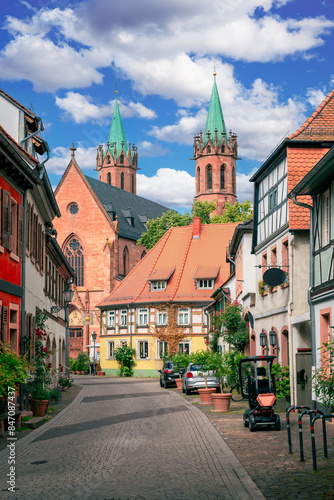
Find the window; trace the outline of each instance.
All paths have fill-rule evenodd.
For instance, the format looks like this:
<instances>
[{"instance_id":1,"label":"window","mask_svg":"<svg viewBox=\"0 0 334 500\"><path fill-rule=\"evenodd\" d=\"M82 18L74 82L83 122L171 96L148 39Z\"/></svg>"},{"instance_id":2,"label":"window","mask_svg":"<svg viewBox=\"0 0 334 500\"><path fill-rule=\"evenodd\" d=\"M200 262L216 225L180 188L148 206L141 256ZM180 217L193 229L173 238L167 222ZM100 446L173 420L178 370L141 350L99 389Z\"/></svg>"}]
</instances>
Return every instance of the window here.
<instances>
[{"instance_id":1,"label":"window","mask_svg":"<svg viewBox=\"0 0 334 500\"><path fill-rule=\"evenodd\" d=\"M277 251L276 247L273 247L271 250L271 266L277 266Z\"/></svg>"},{"instance_id":2,"label":"window","mask_svg":"<svg viewBox=\"0 0 334 500\"><path fill-rule=\"evenodd\" d=\"M236 175L235 168L233 165L232 170L232 193L235 194L236 194Z\"/></svg>"},{"instance_id":3,"label":"window","mask_svg":"<svg viewBox=\"0 0 334 500\"><path fill-rule=\"evenodd\" d=\"M200 168L198 165L196 173L196 193L199 193L200 191Z\"/></svg>"},{"instance_id":4,"label":"window","mask_svg":"<svg viewBox=\"0 0 334 500\"><path fill-rule=\"evenodd\" d=\"M121 189L124 190L124 174L122 171L121 176Z\"/></svg>"},{"instance_id":5,"label":"window","mask_svg":"<svg viewBox=\"0 0 334 500\"><path fill-rule=\"evenodd\" d=\"M207 149L207 153L210 154L211 152L211 148L208 144Z\"/></svg>"},{"instance_id":6,"label":"window","mask_svg":"<svg viewBox=\"0 0 334 500\"><path fill-rule=\"evenodd\" d=\"M79 209L79 208L77 204L78 203L73 202L68 205L68 211L69 211L71 215L76 215L78 213Z\"/></svg>"},{"instance_id":7,"label":"window","mask_svg":"<svg viewBox=\"0 0 334 500\"><path fill-rule=\"evenodd\" d=\"M146 341L139 341L138 343L139 347L138 352L139 350L139 358L142 359L147 359L148 357L148 341L144 340Z\"/></svg>"},{"instance_id":8,"label":"window","mask_svg":"<svg viewBox=\"0 0 334 500\"><path fill-rule=\"evenodd\" d=\"M166 325L167 323L167 313L164 311L157 311L156 316L156 324L159 325Z\"/></svg>"},{"instance_id":9,"label":"window","mask_svg":"<svg viewBox=\"0 0 334 500\"><path fill-rule=\"evenodd\" d=\"M75 284L78 286L84 286L84 255L82 246L77 238L72 237L65 249L64 253L68 261L75 272Z\"/></svg>"},{"instance_id":10,"label":"window","mask_svg":"<svg viewBox=\"0 0 334 500\"><path fill-rule=\"evenodd\" d=\"M207 169L206 181L207 179L207 190L212 190L212 166L210 165L208 165L206 171Z\"/></svg>"},{"instance_id":11,"label":"window","mask_svg":"<svg viewBox=\"0 0 334 500\"><path fill-rule=\"evenodd\" d=\"M197 281L197 289L212 289L214 286L215 279L200 279L198 280Z\"/></svg>"},{"instance_id":12,"label":"window","mask_svg":"<svg viewBox=\"0 0 334 500\"><path fill-rule=\"evenodd\" d=\"M158 281L151 281L150 291L165 290L167 285L167 284L166 280L160 280Z\"/></svg>"},{"instance_id":13,"label":"window","mask_svg":"<svg viewBox=\"0 0 334 500\"><path fill-rule=\"evenodd\" d=\"M329 190L327 190L322 196L322 246L324 246L328 244L330 240L330 205Z\"/></svg>"},{"instance_id":14,"label":"window","mask_svg":"<svg viewBox=\"0 0 334 500\"><path fill-rule=\"evenodd\" d=\"M9 305L9 341L11 345L11 347L17 354L19 351L19 305L11 303Z\"/></svg>"},{"instance_id":15,"label":"window","mask_svg":"<svg viewBox=\"0 0 334 500\"><path fill-rule=\"evenodd\" d=\"M148 309L146 309L140 308L142 309L138 309L138 325L141 326L147 326L148 324Z\"/></svg>"},{"instance_id":16,"label":"window","mask_svg":"<svg viewBox=\"0 0 334 500\"><path fill-rule=\"evenodd\" d=\"M127 310L121 310L120 315L120 326L125 327L127 326Z\"/></svg>"},{"instance_id":17,"label":"window","mask_svg":"<svg viewBox=\"0 0 334 500\"><path fill-rule=\"evenodd\" d=\"M107 311L107 326L113 328L115 328L115 311Z\"/></svg>"},{"instance_id":18,"label":"window","mask_svg":"<svg viewBox=\"0 0 334 500\"><path fill-rule=\"evenodd\" d=\"M133 173L131 179L132 193L135 193L135 178Z\"/></svg>"},{"instance_id":19,"label":"window","mask_svg":"<svg viewBox=\"0 0 334 500\"><path fill-rule=\"evenodd\" d=\"M189 325L190 323L190 318L189 309L179 309L178 316L178 324L181 325Z\"/></svg>"},{"instance_id":20,"label":"window","mask_svg":"<svg viewBox=\"0 0 334 500\"><path fill-rule=\"evenodd\" d=\"M221 184L220 188L221 190L225 189L225 167L226 166L222 165L220 171L220 184Z\"/></svg>"},{"instance_id":21,"label":"window","mask_svg":"<svg viewBox=\"0 0 334 500\"><path fill-rule=\"evenodd\" d=\"M179 345L179 352L180 354L185 353L189 354L190 352L190 343L186 342L180 342Z\"/></svg>"},{"instance_id":22,"label":"window","mask_svg":"<svg viewBox=\"0 0 334 500\"><path fill-rule=\"evenodd\" d=\"M129 252L127 246L126 246L123 251L123 275L125 276L128 274L129 270Z\"/></svg>"},{"instance_id":23,"label":"window","mask_svg":"<svg viewBox=\"0 0 334 500\"><path fill-rule=\"evenodd\" d=\"M107 359L114 359L115 343L114 341L108 341L107 344Z\"/></svg>"},{"instance_id":24,"label":"window","mask_svg":"<svg viewBox=\"0 0 334 500\"><path fill-rule=\"evenodd\" d=\"M273 210L277 205L277 187L269 193L269 211Z\"/></svg>"},{"instance_id":25,"label":"window","mask_svg":"<svg viewBox=\"0 0 334 500\"><path fill-rule=\"evenodd\" d=\"M267 269L267 253L263 253L262 256L262 278L263 276L263 275Z\"/></svg>"},{"instance_id":26,"label":"window","mask_svg":"<svg viewBox=\"0 0 334 500\"><path fill-rule=\"evenodd\" d=\"M1 235L1 245L14 254L20 256L22 255L23 227L23 208L12 198L8 192L2 191L1 209L0 212L1 216L0 221Z\"/></svg>"},{"instance_id":27,"label":"window","mask_svg":"<svg viewBox=\"0 0 334 500\"><path fill-rule=\"evenodd\" d=\"M124 155L121 155L120 158L120 164L123 165L124 163ZM123 175L124 177L124 174Z\"/></svg>"},{"instance_id":28,"label":"window","mask_svg":"<svg viewBox=\"0 0 334 500\"><path fill-rule=\"evenodd\" d=\"M144 250L141 255L141 259L143 259L145 257L146 253L146 251Z\"/></svg>"},{"instance_id":29,"label":"window","mask_svg":"<svg viewBox=\"0 0 334 500\"><path fill-rule=\"evenodd\" d=\"M163 341L159 341L158 344L158 349L159 357L160 359L167 355L168 355L168 343Z\"/></svg>"},{"instance_id":30,"label":"window","mask_svg":"<svg viewBox=\"0 0 334 500\"><path fill-rule=\"evenodd\" d=\"M111 175L109 171L107 174L107 182L110 186L111 184ZM108 163L110 163L110 158L107 159L109 160Z\"/></svg>"}]
</instances>

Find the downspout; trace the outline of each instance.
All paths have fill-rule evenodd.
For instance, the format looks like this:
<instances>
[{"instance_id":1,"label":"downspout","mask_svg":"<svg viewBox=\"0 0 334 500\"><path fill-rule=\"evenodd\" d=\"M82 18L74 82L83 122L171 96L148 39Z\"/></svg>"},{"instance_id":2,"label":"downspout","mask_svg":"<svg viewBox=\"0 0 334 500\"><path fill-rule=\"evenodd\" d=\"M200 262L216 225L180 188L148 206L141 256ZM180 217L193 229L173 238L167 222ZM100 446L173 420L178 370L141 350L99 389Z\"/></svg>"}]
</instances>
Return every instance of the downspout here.
<instances>
[{"instance_id":1,"label":"downspout","mask_svg":"<svg viewBox=\"0 0 334 500\"><path fill-rule=\"evenodd\" d=\"M21 145L26 141L31 138L35 136L39 133L44 130L44 126L43 125L42 120L40 117L36 117L38 125L38 130L21 140L19 144ZM28 149L26 148L25 148L26 150Z\"/></svg>"},{"instance_id":2,"label":"downspout","mask_svg":"<svg viewBox=\"0 0 334 500\"><path fill-rule=\"evenodd\" d=\"M316 364L316 345L315 330L314 307L311 296L312 285L313 281L314 269L314 262L313 255L314 251L313 238L313 226L314 222L313 215L313 206L300 202L296 198L296 194L292 193L292 199L295 204L310 210L310 254L309 277L308 300L310 311L310 316L311 338L311 346L312 368L312 372Z\"/></svg>"},{"instance_id":3,"label":"downspout","mask_svg":"<svg viewBox=\"0 0 334 500\"><path fill-rule=\"evenodd\" d=\"M26 278L25 280L26 266L26 207L27 191L24 191L22 196L23 214L23 223L22 246L21 269L21 280L22 294L21 303L20 326L20 353L21 355L25 354L26 337L25 324L25 292L26 294L25 286ZM24 397L22 385L20 385L20 399L19 403L21 412L24 410Z\"/></svg>"},{"instance_id":4,"label":"downspout","mask_svg":"<svg viewBox=\"0 0 334 500\"><path fill-rule=\"evenodd\" d=\"M290 380L291 400L291 404L296 405L296 381L295 372L296 366L294 354L294 335L292 331L294 327L292 327L291 320L293 304L293 272L289 272L289 281L290 279L289 288L288 313L288 324L289 332L292 333L290 342L289 343L289 365L293 364L292 365L290 371ZM294 239L294 235L291 235L291 241L289 241L289 263L290 269L294 269L293 265L294 255L294 250L295 244Z\"/></svg>"}]
</instances>

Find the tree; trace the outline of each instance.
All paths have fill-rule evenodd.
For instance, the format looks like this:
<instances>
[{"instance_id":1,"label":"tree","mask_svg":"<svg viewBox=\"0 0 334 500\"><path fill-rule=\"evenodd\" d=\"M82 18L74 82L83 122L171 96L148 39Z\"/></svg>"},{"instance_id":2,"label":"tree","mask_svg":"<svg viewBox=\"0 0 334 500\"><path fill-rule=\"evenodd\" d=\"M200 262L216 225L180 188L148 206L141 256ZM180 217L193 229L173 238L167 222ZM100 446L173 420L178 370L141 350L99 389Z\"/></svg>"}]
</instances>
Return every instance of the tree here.
<instances>
[{"instance_id":1,"label":"tree","mask_svg":"<svg viewBox=\"0 0 334 500\"><path fill-rule=\"evenodd\" d=\"M185 226L189 225L193 221L189 213L184 214L180 214L172 210L169 210L162 215L162 216L155 219L148 220L147 225L147 231L141 235L137 242L138 244L143 245L146 249L151 249L162 237L172 226L176 227L181 226Z\"/></svg>"},{"instance_id":2,"label":"tree","mask_svg":"<svg viewBox=\"0 0 334 500\"><path fill-rule=\"evenodd\" d=\"M216 207L216 202L214 201L209 202L207 201L201 202L196 200L193 204L192 209L192 213L193 217L200 217L201 219L202 224L207 224L211 223L210 215L214 210Z\"/></svg>"},{"instance_id":3,"label":"tree","mask_svg":"<svg viewBox=\"0 0 334 500\"><path fill-rule=\"evenodd\" d=\"M213 337L212 348L216 351L219 336L224 336L225 341L230 344L232 348L238 352L242 353L245 347L249 342L249 336L248 323L241 317L242 307L236 299L232 304L227 305L225 309L215 314L212 319L212 325Z\"/></svg>"},{"instance_id":4,"label":"tree","mask_svg":"<svg viewBox=\"0 0 334 500\"><path fill-rule=\"evenodd\" d=\"M186 307L181 304L163 303L155 306L157 310L166 312L167 320L167 324L164 326L159 326L151 327L151 332L152 336L158 339L163 342L168 342L168 355L174 356L178 351L179 342L183 340L186 335L184 325L178 325L178 311L184 307Z\"/></svg>"},{"instance_id":5,"label":"tree","mask_svg":"<svg viewBox=\"0 0 334 500\"><path fill-rule=\"evenodd\" d=\"M243 222L251 218L253 214L252 206L250 201L246 200L242 203L237 202L232 205L230 203L226 203L224 211L222 215L218 215L214 214L211 219L211 223L222 223L239 222Z\"/></svg>"},{"instance_id":6,"label":"tree","mask_svg":"<svg viewBox=\"0 0 334 500\"><path fill-rule=\"evenodd\" d=\"M221 216L214 214L210 219L210 215L216 207L215 201L210 202L206 201L203 202L195 201L192 208L192 217L189 213L181 214L172 210L165 212L162 216L155 219L148 220L147 225L147 231L138 239L137 243L150 250L171 227L186 226L191 224L194 217L200 217L202 224L217 223L242 222L248 220L253 214L251 204L247 199L242 203L237 202L233 205L226 203L225 210Z\"/></svg>"}]
</instances>

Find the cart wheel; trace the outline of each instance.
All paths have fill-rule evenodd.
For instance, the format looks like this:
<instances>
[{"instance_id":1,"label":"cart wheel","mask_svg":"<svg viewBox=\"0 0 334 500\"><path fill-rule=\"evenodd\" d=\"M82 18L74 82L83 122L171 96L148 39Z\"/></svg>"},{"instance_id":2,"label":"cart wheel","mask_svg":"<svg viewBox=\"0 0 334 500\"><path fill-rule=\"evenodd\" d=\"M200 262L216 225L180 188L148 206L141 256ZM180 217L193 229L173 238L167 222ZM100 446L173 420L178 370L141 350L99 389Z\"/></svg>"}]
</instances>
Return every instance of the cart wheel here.
<instances>
[{"instance_id":1,"label":"cart wheel","mask_svg":"<svg viewBox=\"0 0 334 500\"><path fill-rule=\"evenodd\" d=\"M162 381L160 377L160 387L163 387L164 386Z\"/></svg>"},{"instance_id":2,"label":"cart wheel","mask_svg":"<svg viewBox=\"0 0 334 500\"><path fill-rule=\"evenodd\" d=\"M279 415L276 415L275 418L276 419L275 422L275 430L280 430L281 428L280 418Z\"/></svg>"},{"instance_id":3,"label":"cart wheel","mask_svg":"<svg viewBox=\"0 0 334 500\"><path fill-rule=\"evenodd\" d=\"M247 427L245 428L249 427L249 423L244 416L243 423L244 427Z\"/></svg>"},{"instance_id":4,"label":"cart wheel","mask_svg":"<svg viewBox=\"0 0 334 500\"><path fill-rule=\"evenodd\" d=\"M256 424L253 418L249 418L249 426L250 432L256 432Z\"/></svg>"}]
</instances>

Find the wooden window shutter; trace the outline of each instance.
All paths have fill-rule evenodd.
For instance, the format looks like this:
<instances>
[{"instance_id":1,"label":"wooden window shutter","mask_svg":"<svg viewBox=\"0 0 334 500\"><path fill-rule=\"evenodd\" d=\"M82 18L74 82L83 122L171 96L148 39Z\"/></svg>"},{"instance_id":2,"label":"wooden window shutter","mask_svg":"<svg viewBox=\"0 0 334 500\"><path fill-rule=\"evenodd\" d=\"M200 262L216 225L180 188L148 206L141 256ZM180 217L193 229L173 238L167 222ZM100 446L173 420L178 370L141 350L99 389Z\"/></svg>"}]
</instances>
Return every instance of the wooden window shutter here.
<instances>
[{"instance_id":1,"label":"wooden window shutter","mask_svg":"<svg viewBox=\"0 0 334 500\"><path fill-rule=\"evenodd\" d=\"M33 254L33 204L30 209L29 226L29 244L30 256L34 255Z\"/></svg>"},{"instance_id":2,"label":"wooden window shutter","mask_svg":"<svg viewBox=\"0 0 334 500\"><path fill-rule=\"evenodd\" d=\"M30 216L30 205L31 204L27 203L26 212L26 248L29 252L30 240L29 224Z\"/></svg>"},{"instance_id":3,"label":"wooden window shutter","mask_svg":"<svg viewBox=\"0 0 334 500\"><path fill-rule=\"evenodd\" d=\"M18 245L17 243L18 251L18 256L21 257L22 257L23 247L23 208L24 207L20 206L18 208Z\"/></svg>"},{"instance_id":4,"label":"wooden window shutter","mask_svg":"<svg viewBox=\"0 0 334 500\"><path fill-rule=\"evenodd\" d=\"M41 238L41 260L40 267L42 271L44 271L45 265L45 233L46 232L42 231Z\"/></svg>"},{"instance_id":5,"label":"wooden window shutter","mask_svg":"<svg viewBox=\"0 0 334 500\"><path fill-rule=\"evenodd\" d=\"M7 334L8 316L8 306L2 306L1 325L1 337L2 341L6 343L7 341Z\"/></svg>"},{"instance_id":6,"label":"wooden window shutter","mask_svg":"<svg viewBox=\"0 0 334 500\"><path fill-rule=\"evenodd\" d=\"M3 190L2 195L2 245L9 250L11 250L11 227L12 223L11 202L11 198L9 193Z\"/></svg>"}]
</instances>

